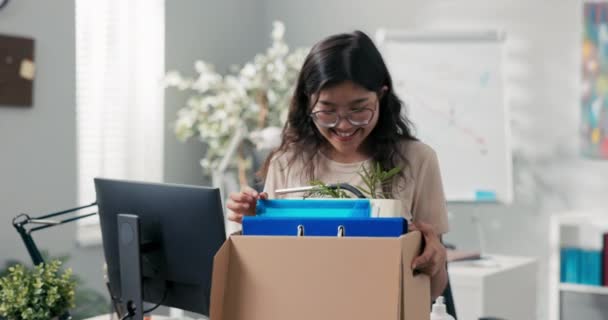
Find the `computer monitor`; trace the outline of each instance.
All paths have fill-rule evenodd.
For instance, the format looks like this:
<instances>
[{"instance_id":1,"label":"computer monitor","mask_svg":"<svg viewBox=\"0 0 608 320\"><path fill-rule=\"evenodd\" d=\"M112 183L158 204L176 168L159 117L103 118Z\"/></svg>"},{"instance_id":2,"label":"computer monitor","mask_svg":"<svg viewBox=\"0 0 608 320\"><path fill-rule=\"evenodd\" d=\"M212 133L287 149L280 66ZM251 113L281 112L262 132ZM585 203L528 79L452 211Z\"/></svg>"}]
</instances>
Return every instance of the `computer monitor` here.
<instances>
[{"instance_id":1,"label":"computer monitor","mask_svg":"<svg viewBox=\"0 0 608 320\"><path fill-rule=\"evenodd\" d=\"M214 256L226 239L223 212L219 189L206 187L129 181L94 178L107 269L111 293L125 311L127 300L134 297L122 297L130 290L139 290L144 301L209 315L212 265ZM135 235L137 239L134 251L130 251L126 244ZM120 218L122 225L118 226ZM121 267L123 272L121 281ZM127 225L134 222L132 226Z\"/></svg>"}]
</instances>

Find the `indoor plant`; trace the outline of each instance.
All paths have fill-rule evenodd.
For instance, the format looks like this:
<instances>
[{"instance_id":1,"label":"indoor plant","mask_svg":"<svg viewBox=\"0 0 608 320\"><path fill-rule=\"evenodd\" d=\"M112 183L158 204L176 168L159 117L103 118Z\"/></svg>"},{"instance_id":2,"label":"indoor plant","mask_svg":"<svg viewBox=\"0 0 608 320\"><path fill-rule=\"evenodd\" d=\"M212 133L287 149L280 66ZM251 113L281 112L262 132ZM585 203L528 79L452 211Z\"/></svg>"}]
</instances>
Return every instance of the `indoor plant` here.
<instances>
[{"instance_id":1,"label":"indoor plant","mask_svg":"<svg viewBox=\"0 0 608 320\"><path fill-rule=\"evenodd\" d=\"M398 174L402 170L399 166L385 171L378 162L368 168L364 165L362 165L358 174L363 179L364 186L353 186L370 199L372 210L371 214L376 217L385 216L383 217L395 216L400 217L402 208L401 200L391 198L391 194L385 191L384 187L388 184L392 183L392 178ZM323 182L318 180L313 180L310 184L315 187L311 191L307 192L306 197L348 198L350 197L345 190L339 188L332 188Z\"/></svg>"},{"instance_id":2,"label":"indoor plant","mask_svg":"<svg viewBox=\"0 0 608 320\"><path fill-rule=\"evenodd\" d=\"M19 264L9 268L9 273L0 279L0 315L9 320L36 320L65 319L65 315L70 308L74 307L75 290L75 282L72 277L71 269L60 271L61 263L58 259L51 262L39 265L30 270Z\"/></svg>"},{"instance_id":3,"label":"indoor plant","mask_svg":"<svg viewBox=\"0 0 608 320\"><path fill-rule=\"evenodd\" d=\"M231 141L237 134L242 137L238 151L231 163L239 169L239 179L241 184L246 183L245 171L251 164L251 155L246 151L247 143L254 145L259 149L276 147L280 141L280 132L286 117L287 109L295 81L308 50L303 48L297 49L290 53L284 38L285 28L282 22L276 20L273 24L272 45L263 53L256 55L253 60L242 67L236 66L232 68L232 73L224 76L215 71L212 64L202 61L195 61L196 78L183 77L178 71L169 71L165 79L167 86L191 93L186 102L186 106L179 110L175 124L174 131L178 139L183 141L196 136L206 145L206 156L200 161L205 173L209 174L218 168L224 157L231 157L230 151Z\"/></svg>"},{"instance_id":4,"label":"indoor plant","mask_svg":"<svg viewBox=\"0 0 608 320\"><path fill-rule=\"evenodd\" d=\"M74 301L75 307L70 309L70 314L73 319L84 319L96 316L107 312L110 308L110 304L105 295L89 287L84 279L73 273L72 278L74 280L76 289ZM44 261L60 260L63 266L68 265L71 257L67 254L63 255L57 255L51 256L48 251L42 250L41 253ZM22 262L14 259L5 260L4 266L0 267L0 278L2 278L9 274L11 267L18 265L26 265ZM5 320L5 318L0 315L0 320Z\"/></svg>"}]
</instances>

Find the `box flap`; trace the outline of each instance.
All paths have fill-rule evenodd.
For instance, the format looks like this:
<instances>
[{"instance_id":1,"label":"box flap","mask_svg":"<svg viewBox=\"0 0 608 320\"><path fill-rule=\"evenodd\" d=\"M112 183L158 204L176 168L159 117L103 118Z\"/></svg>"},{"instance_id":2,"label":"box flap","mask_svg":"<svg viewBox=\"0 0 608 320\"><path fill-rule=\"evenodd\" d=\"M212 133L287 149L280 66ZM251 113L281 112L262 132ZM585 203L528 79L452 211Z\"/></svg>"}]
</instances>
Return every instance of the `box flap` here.
<instances>
[{"instance_id":1,"label":"box flap","mask_svg":"<svg viewBox=\"0 0 608 320\"><path fill-rule=\"evenodd\" d=\"M401 302L402 244L400 238L273 237L233 236L229 260L220 253L216 256L217 264L214 271L221 268L227 270L227 274L214 274L212 309L212 320L261 320L288 319L292 320L331 319L367 320L372 319L398 319ZM229 264L226 269L221 263ZM215 288L216 284L223 288Z\"/></svg>"},{"instance_id":2,"label":"box flap","mask_svg":"<svg viewBox=\"0 0 608 320\"><path fill-rule=\"evenodd\" d=\"M214 257L212 276L212 282L210 304L210 319L222 319L224 302L228 273L228 267L230 259L230 253L232 245L230 237L220 248Z\"/></svg>"},{"instance_id":3,"label":"box flap","mask_svg":"<svg viewBox=\"0 0 608 320\"><path fill-rule=\"evenodd\" d=\"M422 237L420 231L413 231L401 237L402 277L402 299L401 320L410 320L429 319L430 315L431 300L430 283L430 277L425 274L413 275L412 262L421 252L422 246Z\"/></svg>"}]
</instances>

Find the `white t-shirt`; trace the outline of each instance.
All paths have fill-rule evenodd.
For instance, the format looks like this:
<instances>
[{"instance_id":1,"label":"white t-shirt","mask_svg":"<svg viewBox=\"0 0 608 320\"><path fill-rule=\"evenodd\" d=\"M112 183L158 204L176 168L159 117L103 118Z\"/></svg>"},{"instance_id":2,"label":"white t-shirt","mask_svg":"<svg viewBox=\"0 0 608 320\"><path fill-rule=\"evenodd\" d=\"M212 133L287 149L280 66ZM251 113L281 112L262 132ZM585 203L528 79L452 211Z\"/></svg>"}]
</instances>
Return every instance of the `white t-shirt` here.
<instances>
[{"instance_id":1,"label":"white t-shirt","mask_svg":"<svg viewBox=\"0 0 608 320\"><path fill-rule=\"evenodd\" d=\"M408 164L397 164L404 168L405 178L400 174L396 176L393 185L393 198L401 201L403 205L403 217L432 224L438 234L445 234L448 230L447 211L440 171L436 154L432 148L422 142L409 140L402 142L401 151L408 161ZM371 160L353 163L340 163L332 160L318 152L313 159L314 177L310 178L306 175L308 171L304 163L305 159L298 155L290 165L289 163L294 151L275 155L271 161L269 166L264 188L271 199L282 198L301 198L304 194L291 193L291 194L276 195L274 191L278 189L299 187L310 185L311 180L319 180L327 184L340 183L347 183L357 187L365 185L358 173L363 165L369 168Z\"/></svg>"}]
</instances>

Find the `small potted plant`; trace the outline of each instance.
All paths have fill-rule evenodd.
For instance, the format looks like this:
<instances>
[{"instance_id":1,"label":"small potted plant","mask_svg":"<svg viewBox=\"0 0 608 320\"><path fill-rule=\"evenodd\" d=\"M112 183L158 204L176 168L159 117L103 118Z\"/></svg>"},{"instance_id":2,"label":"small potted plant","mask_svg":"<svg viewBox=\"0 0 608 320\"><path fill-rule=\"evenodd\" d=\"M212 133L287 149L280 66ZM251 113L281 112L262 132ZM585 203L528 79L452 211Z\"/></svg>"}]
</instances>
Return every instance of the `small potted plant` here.
<instances>
[{"instance_id":1,"label":"small potted plant","mask_svg":"<svg viewBox=\"0 0 608 320\"><path fill-rule=\"evenodd\" d=\"M74 307L75 293L75 282L72 277L71 269L60 271L61 264L60 260L53 260L49 263L41 264L30 270L19 264L10 268L8 274L0 279L0 315L8 320L30 320L69 319L67 313L69 309Z\"/></svg>"},{"instance_id":2,"label":"small potted plant","mask_svg":"<svg viewBox=\"0 0 608 320\"><path fill-rule=\"evenodd\" d=\"M371 215L375 217L402 217L402 205L401 200L392 199L390 193L385 192L385 187L392 182L392 178L401 171L401 167L396 167L389 170L383 170L378 162L369 169L362 165L359 174L363 181L364 186L353 186L370 200L372 209ZM318 180L312 180L311 185L315 187L307 193L306 197L350 198L348 194L345 190L340 188L340 183L336 189L327 185L323 182Z\"/></svg>"}]
</instances>

